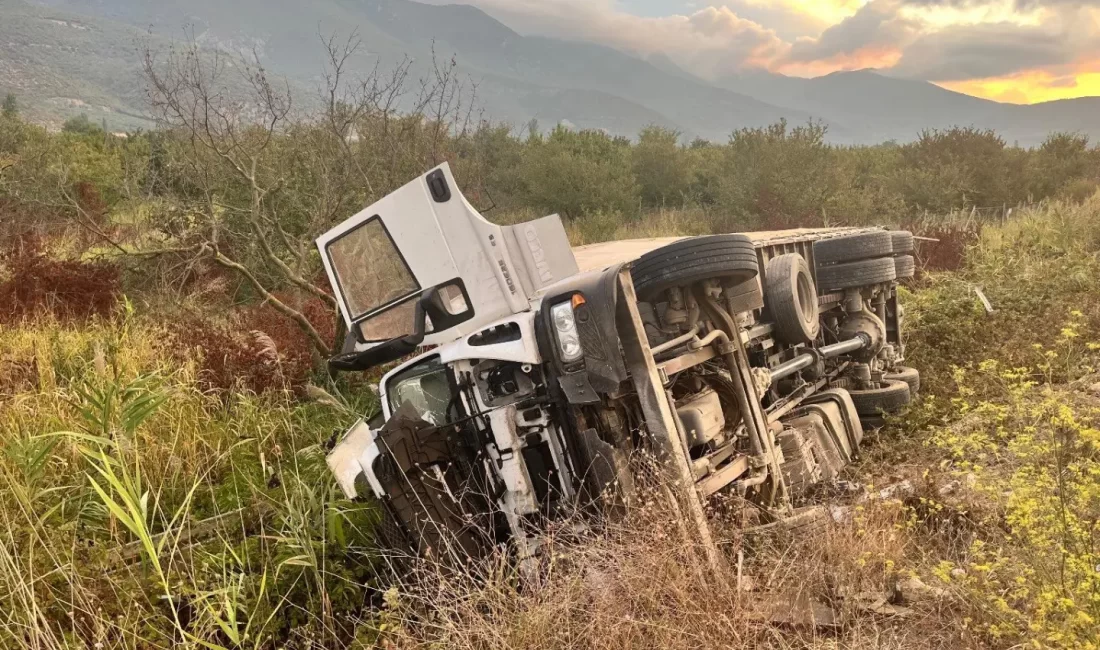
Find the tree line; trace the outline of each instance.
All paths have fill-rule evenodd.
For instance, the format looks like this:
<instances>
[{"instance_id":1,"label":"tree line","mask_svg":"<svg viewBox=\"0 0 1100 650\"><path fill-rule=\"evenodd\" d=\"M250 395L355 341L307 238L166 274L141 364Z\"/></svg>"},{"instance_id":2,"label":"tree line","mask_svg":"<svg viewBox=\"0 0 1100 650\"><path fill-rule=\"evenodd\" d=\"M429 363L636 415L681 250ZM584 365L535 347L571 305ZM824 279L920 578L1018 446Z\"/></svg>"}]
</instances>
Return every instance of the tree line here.
<instances>
[{"instance_id":1,"label":"tree line","mask_svg":"<svg viewBox=\"0 0 1100 650\"><path fill-rule=\"evenodd\" d=\"M233 65L195 46L164 53L147 52L145 66L150 110L160 127L118 137L86 117L70 120L59 133L20 120L16 97L7 98L0 113L0 238L11 241L26 232L77 231L89 246L133 260L152 263L166 256L181 262L163 267L188 270L211 264L238 279L238 291L268 303L306 332L319 358L337 347L306 314L302 301L317 300L336 313L312 243L315 236L433 166L449 160L466 196L490 218L502 221L557 212L573 225L632 222L655 210L691 210L701 215L703 229L713 232L827 224L897 223L975 206L1008 206L1054 198L1083 199L1100 187L1100 151L1082 135L1057 132L1036 148L1013 147L992 131L969 127L924 131L913 142L860 146L830 145L825 126L777 124L733 131L726 142L688 141L675 131L651 125L632 138L558 126L546 132L533 122L520 128L480 118L474 87L459 75L454 61L435 62L432 76L412 80L409 63L354 76L348 63L358 44L325 42L329 56L320 97L305 105L259 66Z\"/></svg>"}]
</instances>

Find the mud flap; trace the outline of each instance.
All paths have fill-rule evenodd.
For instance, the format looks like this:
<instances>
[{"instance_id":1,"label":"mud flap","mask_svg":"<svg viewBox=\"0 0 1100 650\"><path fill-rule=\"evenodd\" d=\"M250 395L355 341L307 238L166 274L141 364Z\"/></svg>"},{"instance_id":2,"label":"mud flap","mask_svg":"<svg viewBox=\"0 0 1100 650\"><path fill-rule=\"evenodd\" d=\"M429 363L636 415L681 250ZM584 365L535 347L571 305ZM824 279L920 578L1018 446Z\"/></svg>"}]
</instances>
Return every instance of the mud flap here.
<instances>
[{"instance_id":1,"label":"mud flap","mask_svg":"<svg viewBox=\"0 0 1100 650\"><path fill-rule=\"evenodd\" d=\"M853 453L858 453L858 448L861 443L864 432L858 412L848 391L840 387L821 391L807 398L804 403L809 404L815 404L829 402L835 403L840 409L840 413L849 434L850 443Z\"/></svg>"},{"instance_id":2,"label":"mud flap","mask_svg":"<svg viewBox=\"0 0 1100 650\"><path fill-rule=\"evenodd\" d=\"M583 475L583 497L586 502L598 504L605 515L616 520L624 516L634 494L633 480L624 453L600 439L596 430L591 428L580 432L581 453L584 470Z\"/></svg>"}]
</instances>

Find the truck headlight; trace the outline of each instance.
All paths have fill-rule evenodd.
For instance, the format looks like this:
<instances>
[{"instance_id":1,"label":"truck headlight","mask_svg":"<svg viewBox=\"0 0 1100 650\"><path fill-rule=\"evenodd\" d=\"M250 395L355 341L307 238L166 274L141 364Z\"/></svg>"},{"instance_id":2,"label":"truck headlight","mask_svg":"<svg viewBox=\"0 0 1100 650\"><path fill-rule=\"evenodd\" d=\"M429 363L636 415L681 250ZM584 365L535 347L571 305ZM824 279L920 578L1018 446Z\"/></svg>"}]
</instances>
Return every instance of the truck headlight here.
<instances>
[{"instance_id":1,"label":"truck headlight","mask_svg":"<svg viewBox=\"0 0 1100 650\"><path fill-rule=\"evenodd\" d=\"M573 303L569 301L560 303L551 307L551 317L556 333L557 340L562 361L567 363L579 360L583 355L583 349L580 341L575 319Z\"/></svg>"}]
</instances>

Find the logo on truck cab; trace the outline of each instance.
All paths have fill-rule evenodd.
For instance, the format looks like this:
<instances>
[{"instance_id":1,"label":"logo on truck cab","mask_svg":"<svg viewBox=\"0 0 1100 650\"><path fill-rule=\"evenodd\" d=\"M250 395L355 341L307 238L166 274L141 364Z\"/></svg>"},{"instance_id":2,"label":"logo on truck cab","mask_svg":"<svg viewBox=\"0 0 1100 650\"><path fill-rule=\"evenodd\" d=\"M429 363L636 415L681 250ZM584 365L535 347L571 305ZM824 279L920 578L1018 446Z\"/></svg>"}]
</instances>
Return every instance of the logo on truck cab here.
<instances>
[{"instance_id":1,"label":"logo on truck cab","mask_svg":"<svg viewBox=\"0 0 1100 650\"><path fill-rule=\"evenodd\" d=\"M553 281L554 277L550 269L540 238L536 229L533 225L529 224L525 228L525 238L535 264L536 269L539 275L540 282L548 283Z\"/></svg>"}]
</instances>

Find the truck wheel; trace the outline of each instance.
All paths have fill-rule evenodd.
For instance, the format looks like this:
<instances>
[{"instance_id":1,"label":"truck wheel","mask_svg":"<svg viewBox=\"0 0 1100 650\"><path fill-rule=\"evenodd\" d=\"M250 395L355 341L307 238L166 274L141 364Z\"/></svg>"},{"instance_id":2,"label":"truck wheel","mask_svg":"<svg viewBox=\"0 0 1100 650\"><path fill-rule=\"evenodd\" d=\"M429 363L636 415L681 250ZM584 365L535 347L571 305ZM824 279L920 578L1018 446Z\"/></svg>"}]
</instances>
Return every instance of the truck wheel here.
<instances>
[{"instance_id":1,"label":"truck wheel","mask_svg":"<svg viewBox=\"0 0 1100 650\"><path fill-rule=\"evenodd\" d=\"M920 387L920 374L918 370L914 368L903 366L897 366L894 371L885 374L885 378L888 380L902 381L909 385L911 396L915 396L919 393Z\"/></svg>"},{"instance_id":2,"label":"truck wheel","mask_svg":"<svg viewBox=\"0 0 1100 650\"><path fill-rule=\"evenodd\" d=\"M913 255L902 255L894 258L896 276L898 280L912 278L915 274L915 261Z\"/></svg>"},{"instance_id":3,"label":"truck wheel","mask_svg":"<svg viewBox=\"0 0 1100 650\"><path fill-rule=\"evenodd\" d=\"M778 336L785 342L791 344L798 344L810 342L816 339L820 328L817 293L808 264L802 256L796 253L790 253L775 257L767 263L765 277L765 306L770 310Z\"/></svg>"},{"instance_id":4,"label":"truck wheel","mask_svg":"<svg viewBox=\"0 0 1100 650\"><path fill-rule=\"evenodd\" d=\"M858 413L863 418L867 416L875 416L885 413L894 413L909 403L911 399L909 385L904 381L887 379L882 382L880 387L866 390L848 390Z\"/></svg>"},{"instance_id":5,"label":"truck wheel","mask_svg":"<svg viewBox=\"0 0 1100 650\"><path fill-rule=\"evenodd\" d=\"M817 283L820 290L827 291L838 290L894 281L897 277L894 258L886 258L870 259L827 266L819 266L817 270Z\"/></svg>"},{"instance_id":6,"label":"truck wheel","mask_svg":"<svg viewBox=\"0 0 1100 650\"><path fill-rule=\"evenodd\" d=\"M631 271L638 297L648 302L670 288L685 286L704 280L721 278L728 280L727 284L739 284L757 276L759 271L756 251L750 239L740 233L691 238L673 243L643 255L634 265Z\"/></svg>"},{"instance_id":7,"label":"truck wheel","mask_svg":"<svg viewBox=\"0 0 1100 650\"><path fill-rule=\"evenodd\" d=\"M821 265L848 262L890 256L894 253L892 234L886 231L876 231L861 234L822 239L814 242L813 247L814 260L820 269Z\"/></svg>"},{"instance_id":8,"label":"truck wheel","mask_svg":"<svg viewBox=\"0 0 1100 650\"><path fill-rule=\"evenodd\" d=\"M915 243L913 234L908 231L891 231L890 233L892 240L894 255L911 254L915 251Z\"/></svg>"}]
</instances>

